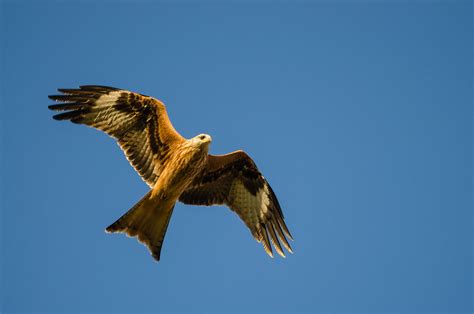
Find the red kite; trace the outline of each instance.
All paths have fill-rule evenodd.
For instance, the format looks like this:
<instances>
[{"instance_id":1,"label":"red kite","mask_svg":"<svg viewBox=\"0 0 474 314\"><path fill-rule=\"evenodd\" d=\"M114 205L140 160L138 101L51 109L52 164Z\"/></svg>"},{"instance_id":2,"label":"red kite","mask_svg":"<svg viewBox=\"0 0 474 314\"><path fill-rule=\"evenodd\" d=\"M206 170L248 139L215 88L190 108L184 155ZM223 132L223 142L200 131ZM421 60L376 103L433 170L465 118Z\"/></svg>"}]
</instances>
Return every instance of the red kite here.
<instances>
[{"instance_id":1,"label":"red kite","mask_svg":"<svg viewBox=\"0 0 474 314\"><path fill-rule=\"evenodd\" d=\"M138 239L147 246L155 260L159 261L161 249L165 235L176 201L194 205L205 205L224 204L237 213L247 226L256 240L262 243L267 254L273 257L271 241L275 249L281 256L285 257L280 241L288 252L293 253L287 239L292 237L284 221L284 217L278 201L272 189L253 161L245 152L240 150L224 155L208 155L209 144L212 140L210 135L202 134L190 139L183 138L172 126L163 103L155 98L116 88L101 86L82 86L78 89L57 89L62 95L52 95L48 98L62 103L48 106L53 111L64 111L52 117L57 120L69 120L74 123L87 125L105 132L116 140L131 164L151 189L139 202L115 222L105 229L109 233L121 232Z\"/></svg>"}]
</instances>

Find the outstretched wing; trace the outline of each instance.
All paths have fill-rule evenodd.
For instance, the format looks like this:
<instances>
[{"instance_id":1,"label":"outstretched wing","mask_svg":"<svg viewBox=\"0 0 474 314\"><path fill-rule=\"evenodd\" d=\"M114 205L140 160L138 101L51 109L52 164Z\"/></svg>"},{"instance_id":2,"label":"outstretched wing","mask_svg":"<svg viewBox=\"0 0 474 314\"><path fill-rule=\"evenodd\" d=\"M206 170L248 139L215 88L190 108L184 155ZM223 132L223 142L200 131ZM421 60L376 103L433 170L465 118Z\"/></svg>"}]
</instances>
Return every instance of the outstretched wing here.
<instances>
[{"instance_id":1,"label":"outstretched wing","mask_svg":"<svg viewBox=\"0 0 474 314\"><path fill-rule=\"evenodd\" d=\"M65 111L52 117L57 120L69 120L74 123L83 124L103 131L117 140L119 145L124 152L130 163L149 186L153 187L160 174L164 159L173 145L184 141L181 135L175 131L168 117L164 104L155 98L116 88L101 86L82 86L78 89L57 89L63 95L52 95L48 98L62 103L48 106L48 108L55 111Z\"/></svg>"},{"instance_id":2,"label":"outstretched wing","mask_svg":"<svg viewBox=\"0 0 474 314\"><path fill-rule=\"evenodd\" d=\"M280 243L292 254L292 250L286 237L293 239L284 221L284 217L279 203L272 189L251 158L244 151L237 151L229 154L217 156L209 155L207 168L180 197L180 201L187 204L202 205L225 204L238 214L248 227L256 240L263 243L266 253L273 257L270 241L281 256L285 256Z\"/></svg>"}]
</instances>

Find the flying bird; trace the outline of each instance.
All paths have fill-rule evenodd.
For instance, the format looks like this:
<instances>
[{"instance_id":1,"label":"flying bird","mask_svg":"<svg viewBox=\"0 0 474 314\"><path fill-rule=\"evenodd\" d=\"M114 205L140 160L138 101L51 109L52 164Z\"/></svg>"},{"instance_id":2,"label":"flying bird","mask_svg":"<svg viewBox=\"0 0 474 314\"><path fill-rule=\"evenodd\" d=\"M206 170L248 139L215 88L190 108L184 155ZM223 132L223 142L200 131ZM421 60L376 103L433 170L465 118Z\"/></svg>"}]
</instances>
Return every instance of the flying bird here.
<instances>
[{"instance_id":1,"label":"flying bird","mask_svg":"<svg viewBox=\"0 0 474 314\"><path fill-rule=\"evenodd\" d=\"M149 192L134 206L105 230L110 233L123 233L135 238L147 246L154 260L159 261L162 245L176 201L193 205L225 205L238 214L257 241L262 243L267 254L273 258L271 242L278 255L285 257L281 244L292 254L292 250L287 238L293 239L286 225L280 205L271 187L254 162L244 151L240 150L223 155L208 155L209 146L212 140L210 135L201 134L187 140L175 130L170 121L164 104L155 98L121 89L103 86L88 85L75 89L58 89L61 95L50 95L49 98L61 103L50 105L49 109L62 112L52 117L57 120L68 120L77 124L84 124L102 131L116 140L130 163L150 188Z\"/></svg>"}]
</instances>

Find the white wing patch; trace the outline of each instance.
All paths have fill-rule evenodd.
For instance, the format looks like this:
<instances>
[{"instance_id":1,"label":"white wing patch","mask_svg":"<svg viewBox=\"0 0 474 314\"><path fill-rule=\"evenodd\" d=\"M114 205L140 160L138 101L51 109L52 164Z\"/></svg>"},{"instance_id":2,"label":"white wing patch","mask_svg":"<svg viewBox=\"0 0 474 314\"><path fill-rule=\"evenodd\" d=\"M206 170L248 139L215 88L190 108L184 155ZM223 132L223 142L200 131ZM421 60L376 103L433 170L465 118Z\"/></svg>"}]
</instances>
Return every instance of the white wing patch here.
<instances>
[{"instance_id":1,"label":"white wing patch","mask_svg":"<svg viewBox=\"0 0 474 314\"><path fill-rule=\"evenodd\" d=\"M113 107L116 103L123 91L115 91L108 94L104 94L97 99L95 103L95 110L99 111L94 119L94 123L95 122L101 121L101 125L113 125L116 121L119 116L118 116ZM121 121L122 123L130 121L134 118L133 116L129 119L125 119L129 121ZM104 110L100 108L109 107ZM119 117L124 120L125 117Z\"/></svg>"},{"instance_id":2,"label":"white wing patch","mask_svg":"<svg viewBox=\"0 0 474 314\"><path fill-rule=\"evenodd\" d=\"M239 209L238 213L241 219L245 221L248 226L257 226L260 222L265 221L265 217L269 210L270 200L268 196L269 192L267 186L259 190L256 195L252 195L244 185L241 180L235 180L232 185L229 195L233 198L229 200L232 206ZM256 230L251 230L253 235Z\"/></svg>"},{"instance_id":3,"label":"white wing patch","mask_svg":"<svg viewBox=\"0 0 474 314\"><path fill-rule=\"evenodd\" d=\"M102 95L96 100L95 105L99 107L106 105L114 104L118 99L123 92L124 91L120 90L118 91L114 91L107 94L104 94Z\"/></svg>"},{"instance_id":4,"label":"white wing patch","mask_svg":"<svg viewBox=\"0 0 474 314\"><path fill-rule=\"evenodd\" d=\"M229 200L234 207L239 209L238 213L241 219L245 221L247 225L257 225L259 221L259 210L261 206L261 201L257 198L258 194L255 196L248 192L243 183L239 180L235 180L232 185L230 191L229 196L232 196L232 200ZM251 230L253 234L255 230Z\"/></svg>"}]
</instances>

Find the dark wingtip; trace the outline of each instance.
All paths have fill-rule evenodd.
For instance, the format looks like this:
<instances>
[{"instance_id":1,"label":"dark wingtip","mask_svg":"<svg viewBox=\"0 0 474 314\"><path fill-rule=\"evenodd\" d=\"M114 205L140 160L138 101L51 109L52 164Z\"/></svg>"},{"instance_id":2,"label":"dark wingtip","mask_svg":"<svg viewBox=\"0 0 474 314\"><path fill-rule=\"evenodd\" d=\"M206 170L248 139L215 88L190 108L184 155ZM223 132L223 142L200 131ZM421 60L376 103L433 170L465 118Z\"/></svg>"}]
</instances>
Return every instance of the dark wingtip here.
<instances>
[{"instance_id":1,"label":"dark wingtip","mask_svg":"<svg viewBox=\"0 0 474 314\"><path fill-rule=\"evenodd\" d=\"M82 91L84 90L79 89L63 88L58 88L57 90L63 94L68 95L74 95L87 94L89 93Z\"/></svg>"},{"instance_id":2,"label":"dark wingtip","mask_svg":"<svg viewBox=\"0 0 474 314\"><path fill-rule=\"evenodd\" d=\"M72 91L78 91L78 89L63 88L59 88L56 90L62 93L68 93Z\"/></svg>"},{"instance_id":3,"label":"dark wingtip","mask_svg":"<svg viewBox=\"0 0 474 314\"><path fill-rule=\"evenodd\" d=\"M60 111L64 110L64 104L51 104L53 105L48 105L48 109L56 111Z\"/></svg>"},{"instance_id":4,"label":"dark wingtip","mask_svg":"<svg viewBox=\"0 0 474 314\"><path fill-rule=\"evenodd\" d=\"M111 224L107 227L106 227L105 231L108 233L112 233L119 232L123 231L123 227L121 227L119 223L121 220L121 218L120 218L115 221L115 222Z\"/></svg>"},{"instance_id":5,"label":"dark wingtip","mask_svg":"<svg viewBox=\"0 0 474 314\"><path fill-rule=\"evenodd\" d=\"M82 109L85 105L80 103L79 103L63 103L59 104L56 104L50 105L49 104L48 109L56 111L76 110Z\"/></svg>"},{"instance_id":6,"label":"dark wingtip","mask_svg":"<svg viewBox=\"0 0 474 314\"><path fill-rule=\"evenodd\" d=\"M66 112L52 116L54 117L52 118L59 121L64 120L72 120L76 118L78 118L78 113L75 111L68 111L70 112ZM77 121L73 121L71 122L75 122Z\"/></svg>"},{"instance_id":7,"label":"dark wingtip","mask_svg":"<svg viewBox=\"0 0 474 314\"><path fill-rule=\"evenodd\" d=\"M104 92L105 91L114 91L121 90L120 88L110 87L111 86L95 85L81 85L80 88L81 90L88 91Z\"/></svg>"},{"instance_id":8,"label":"dark wingtip","mask_svg":"<svg viewBox=\"0 0 474 314\"><path fill-rule=\"evenodd\" d=\"M152 252L152 254L151 254L155 262L159 262L160 260L160 252L156 253L157 252Z\"/></svg>"}]
</instances>

